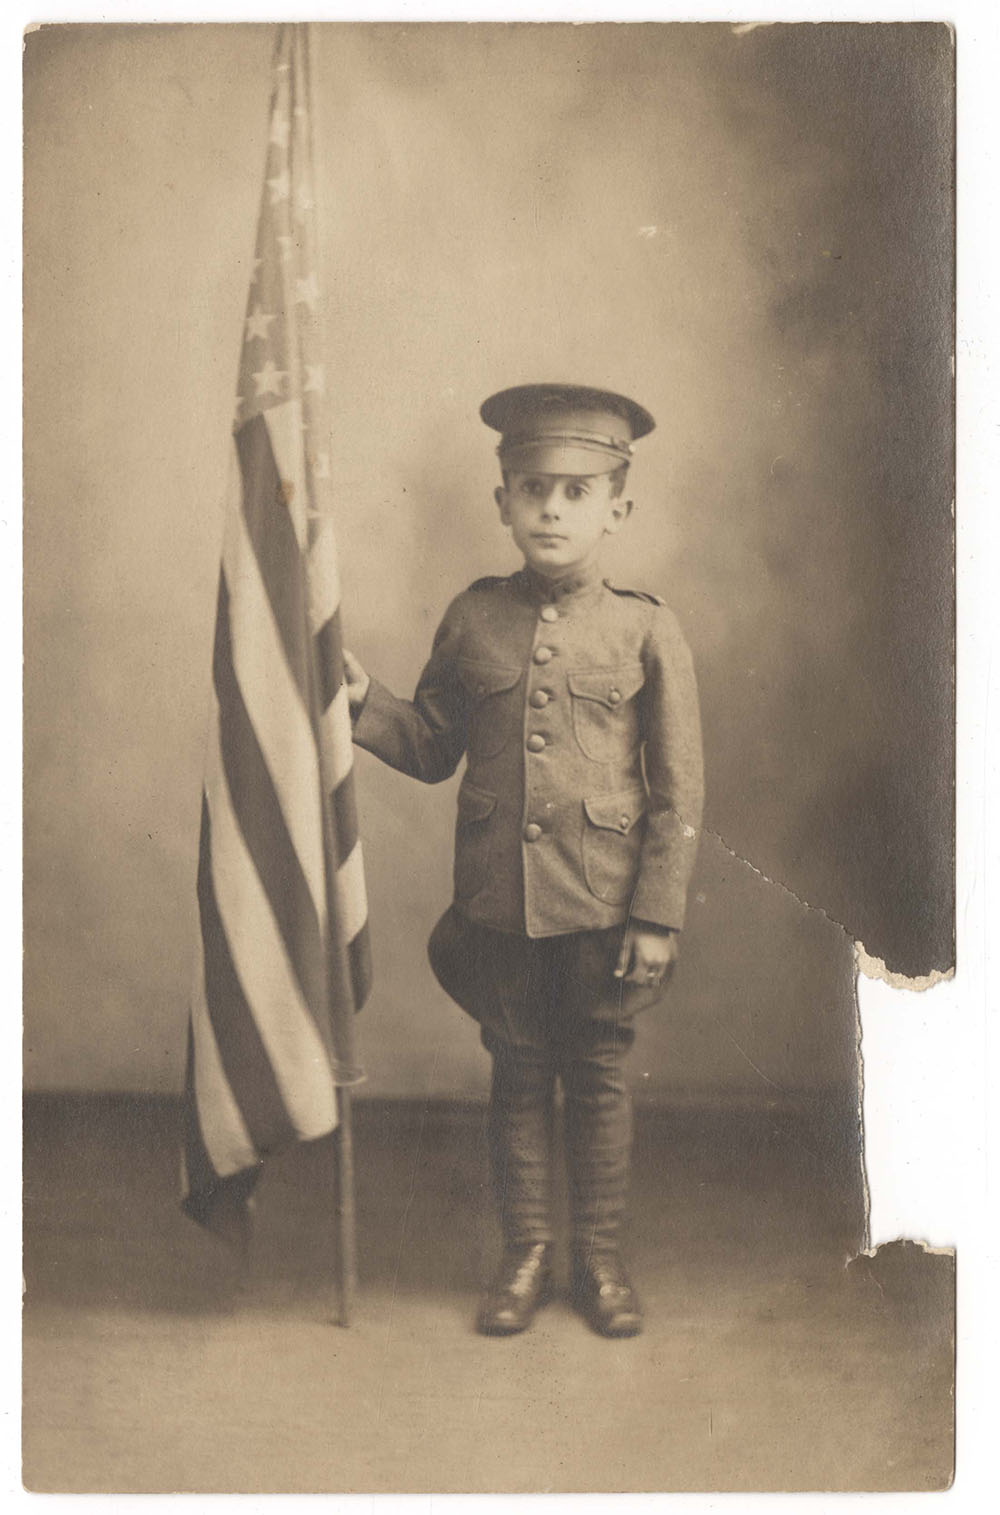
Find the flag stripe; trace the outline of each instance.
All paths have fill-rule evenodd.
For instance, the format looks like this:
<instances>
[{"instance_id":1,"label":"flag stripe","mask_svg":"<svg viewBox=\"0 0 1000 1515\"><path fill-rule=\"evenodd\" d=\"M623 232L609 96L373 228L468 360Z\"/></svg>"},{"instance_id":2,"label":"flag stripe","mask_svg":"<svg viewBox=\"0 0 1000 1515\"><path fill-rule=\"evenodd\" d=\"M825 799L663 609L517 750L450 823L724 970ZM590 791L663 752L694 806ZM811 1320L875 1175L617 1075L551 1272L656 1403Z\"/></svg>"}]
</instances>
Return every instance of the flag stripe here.
<instances>
[{"instance_id":1,"label":"flag stripe","mask_svg":"<svg viewBox=\"0 0 1000 1515\"><path fill-rule=\"evenodd\" d=\"M257 1153L236 1097L226 1077L203 989L199 993L196 989L191 1018L194 1043L195 1073L192 1095L207 1158L216 1176L226 1176L257 1162Z\"/></svg>"},{"instance_id":2,"label":"flag stripe","mask_svg":"<svg viewBox=\"0 0 1000 1515\"><path fill-rule=\"evenodd\" d=\"M330 799L332 818L333 846L335 850L335 863L338 870L344 864L356 846L358 839L358 817L353 772L349 772L331 794Z\"/></svg>"},{"instance_id":3,"label":"flag stripe","mask_svg":"<svg viewBox=\"0 0 1000 1515\"><path fill-rule=\"evenodd\" d=\"M226 1080L242 1112L249 1135L258 1153L270 1152L295 1137L255 1021L236 974L222 926L211 873L211 824L207 800L203 801L198 893L204 948L205 996L208 1014Z\"/></svg>"},{"instance_id":4,"label":"flag stripe","mask_svg":"<svg viewBox=\"0 0 1000 1515\"><path fill-rule=\"evenodd\" d=\"M277 469L265 416L257 414L244 423L235 434L243 482L243 514L287 658L307 708L310 700L305 582L302 558L283 493L282 480Z\"/></svg>"},{"instance_id":5,"label":"flag stripe","mask_svg":"<svg viewBox=\"0 0 1000 1515\"><path fill-rule=\"evenodd\" d=\"M320 693L322 708L325 712L333 701L343 682L343 652L339 606L316 634L317 661L320 673Z\"/></svg>"},{"instance_id":6,"label":"flag stripe","mask_svg":"<svg viewBox=\"0 0 1000 1515\"><path fill-rule=\"evenodd\" d=\"M284 655L254 552L250 544L241 511L232 509L224 546L223 566L227 587L237 585L239 590L228 597L229 641L235 675L268 772L273 776L278 801L292 842L309 885L318 919L325 917L325 871L323 847L319 759L309 716Z\"/></svg>"},{"instance_id":7,"label":"flag stripe","mask_svg":"<svg viewBox=\"0 0 1000 1515\"><path fill-rule=\"evenodd\" d=\"M336 787L353 769L352 731L346 686L342 684L321 718L321 740L324 776L330 789Z\"/></svg>"},{"instance_id":8,"label":"flag stripe","mask_svg":"<svg viewBox=\"0 0 1000 1515\"><path fill-rule=\"evenodd\" d=\"M350 854L341 864L334 878L332 890L331 914L335 923L338 941L346 945L360 930L367 916L367 904L361 847L357 842Z\"/></svg>"},{"instance_id":9,"label":"flag stripe","mask_svg":"<svg viewBox=\"0 0 1000 1515\"><path fill-rule=\"evenodd\" d=\"M324 949L322 935L310 889L287 831L278 795L266 765L233 670L229 625L229 593L224 574L220 574L214 677L218 703L222 762L237 819L270 903L304 997L318 1019L325 1013Z\"/></svg>"},{"instance_id":10,"label":"flag stripe","mask_svg":"<svg viewBox=\"0 0 1000 1515\"><path fill-rule=\"evenodd\" d=\"M312 519L311 544L307 562L310 603L313 611L313 626L318 629L335 612L341 601L341 592L335 535L331 518L319 516Z\"/></svg>"},{"instance_id":11,"label":"flag stripe","mask_svg":"<svg viewBox=\"0 0 1000 1515\"><path fill-rule=\"evenodd\" d=\"M364 1005L372 984L372 963L369 926L366 919L365 923L348 945L348 958L354 1005L357 1010Z\"/></svg>"},{"instance_id":12,"label":"flag stripe","mask_svg":"<svg viewBox=\"0 0 1000 1515\"><path fill-rule=\"evenodd\" d=\"M234 1094L226 1078L211 1023L206 997L203 950L198 951L192 1001L191 1027L193 1039L194 1071L191 1094L207 1159L216 1177L228 1175L256 1162L257 1155Z\"/></svg>"},{"instance_id":13,"label":"flag stripe","mask_svg":"<svg viewBox=\"0 0 1000 1515\"><path fill-rule=\"evenodd\" d=\"M336 1118L334 1089L330 1073L330 1027L325 1017L317 1021L302 998L268 899L235 816L224 779L220 778L210 789L209 808L212 825L212 867L221 920L234 966L273 1068L288 1114L300 1137L313 1137L330 1129Z\"/></svg>"},{"instance_id":14,"label":"flag stripe","mask_svg":"<svg viewBox=\"0 0 1000 1515\"><path fill-rule=\"evenodd\" d=\"M301 400L294 399L270 407L264 414L274 464L282 482L282 499L286 506L300 552L305 553L309 538L309 501L303 441L304 414ZM312 602L311 583L308 598Z\"/></svg>"},{"instance_id":15,"label":"flag stripe","mask_svg":"<svg viewBox=\"0 0 1000 1515\"><path fill-rule=\"evenodd\" d=\"M196 1091L194 1036L193 1025L189 1019L185 1073L184 1146L183 1157L185 1190L189 1194L209 1189L217 1179L218 1175L212 1164L202 1136L196 1103Z\"/></svg>"}]
</instances>

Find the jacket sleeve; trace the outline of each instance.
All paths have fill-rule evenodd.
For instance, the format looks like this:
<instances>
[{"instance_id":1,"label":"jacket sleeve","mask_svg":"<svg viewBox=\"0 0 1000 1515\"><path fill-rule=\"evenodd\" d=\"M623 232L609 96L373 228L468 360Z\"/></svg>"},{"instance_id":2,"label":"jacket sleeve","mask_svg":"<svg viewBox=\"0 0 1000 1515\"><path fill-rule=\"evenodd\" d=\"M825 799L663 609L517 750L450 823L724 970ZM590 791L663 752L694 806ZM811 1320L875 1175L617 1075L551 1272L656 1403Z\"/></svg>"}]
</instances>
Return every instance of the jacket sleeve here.
<instances>
[{"instance_id":1,"label":"jacket sleeve","mask_svg":"<svg viewBox=\"0 0 1000 1515\"><path fill-rule=\"evenodd\" d=\"M422 672L412 701L399 699L373 677L365 701L353 724L353 741L399 771L427 783L437 783L453 775L466 748L468 699L457 672L457 654L460 638L460 612L457 601L450 606L434 638L431 656Z\"/></svg>"},{"instance_id":2,"label":"jacket sleeve","mask_svg":"<svg viewBox=\"0 0 1000 1515\"><path fill-rule=\"evenodd\" d=\"M634 918L679 930L683 927L688 886L696 855L703 805L703 763L698 698L691 655L672 613L660 604L654 608L643 651L646 679L644 690L644 763L648 799L647 826L631 913Z\"/></svg>"}]
</instances>

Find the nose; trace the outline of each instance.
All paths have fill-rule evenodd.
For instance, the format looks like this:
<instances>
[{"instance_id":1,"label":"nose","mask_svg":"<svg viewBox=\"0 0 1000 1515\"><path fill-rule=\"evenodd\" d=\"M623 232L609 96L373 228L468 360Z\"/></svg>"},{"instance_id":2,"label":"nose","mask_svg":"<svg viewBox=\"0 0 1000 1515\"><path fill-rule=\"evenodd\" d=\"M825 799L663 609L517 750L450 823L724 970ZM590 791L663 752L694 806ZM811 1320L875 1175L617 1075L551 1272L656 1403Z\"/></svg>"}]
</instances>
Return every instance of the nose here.
<instances>
[{"instance_id":1,"label":"nose","mask_svg":"<svg viewBox=\"0 0 1000 1515\"><path fill-rule=\"evenodd\" d=\"M542 515L544 519L558 520L561 506L560 491L554 480L547 487L542 503Z\"/></svg>"}]
</instances>

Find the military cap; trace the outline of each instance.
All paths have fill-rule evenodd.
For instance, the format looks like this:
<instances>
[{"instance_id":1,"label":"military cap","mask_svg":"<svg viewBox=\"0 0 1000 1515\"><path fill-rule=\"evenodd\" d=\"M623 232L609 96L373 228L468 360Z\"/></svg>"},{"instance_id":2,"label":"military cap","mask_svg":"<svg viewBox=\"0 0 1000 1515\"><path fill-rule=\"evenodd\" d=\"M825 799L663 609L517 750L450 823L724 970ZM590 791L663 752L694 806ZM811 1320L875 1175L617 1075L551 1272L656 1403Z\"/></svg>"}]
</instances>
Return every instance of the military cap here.
<instances>
[{"instance_id":1,"label":"military cap","mask_svg":"<svg viewBox=\"0 0 1000 1515\"><path fill-rule=\"evenodd\" d=\"M512 387L489 397L480 408L482 421L502 435L497 451L503 466L517 471L586 476L610 472L630 462L633 441L651 432L656 423L649 412L632 400L609 391L571 384L543 383Z\"/></svg>"}]
</instances>

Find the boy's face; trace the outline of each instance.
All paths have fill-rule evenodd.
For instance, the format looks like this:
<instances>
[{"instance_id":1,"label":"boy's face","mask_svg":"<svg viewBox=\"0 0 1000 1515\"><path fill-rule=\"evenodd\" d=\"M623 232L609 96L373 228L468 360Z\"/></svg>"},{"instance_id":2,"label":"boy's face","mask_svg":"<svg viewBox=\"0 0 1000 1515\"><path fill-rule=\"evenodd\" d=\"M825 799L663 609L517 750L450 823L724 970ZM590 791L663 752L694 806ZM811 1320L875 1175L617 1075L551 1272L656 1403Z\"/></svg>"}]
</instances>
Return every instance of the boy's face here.
<instances>
[{"instance_id":1,"label":"boy's face","mask_svg":"<svg viewBox=\"0 0 1000 1515\"><path fill-rule=\"evenodd\" d=\"M506 485L494 493L503 523L511 528L512 536L529 566L547 578L560 578L592 562L604 536L618 531L632 508L632 502L614 495L611 473L581 476L509 472Z\"/></svg>"}]
</instances>

